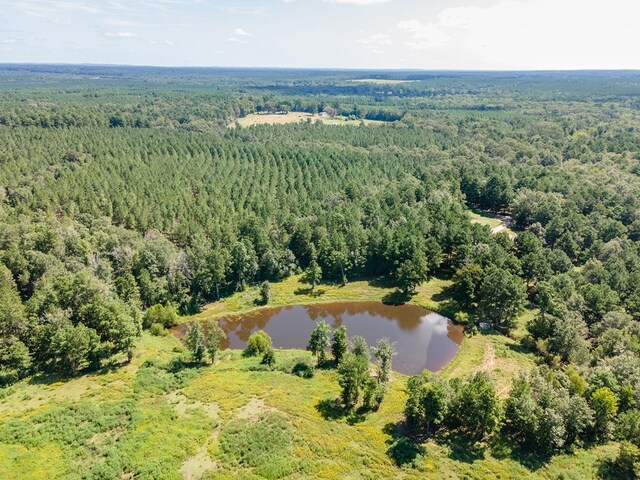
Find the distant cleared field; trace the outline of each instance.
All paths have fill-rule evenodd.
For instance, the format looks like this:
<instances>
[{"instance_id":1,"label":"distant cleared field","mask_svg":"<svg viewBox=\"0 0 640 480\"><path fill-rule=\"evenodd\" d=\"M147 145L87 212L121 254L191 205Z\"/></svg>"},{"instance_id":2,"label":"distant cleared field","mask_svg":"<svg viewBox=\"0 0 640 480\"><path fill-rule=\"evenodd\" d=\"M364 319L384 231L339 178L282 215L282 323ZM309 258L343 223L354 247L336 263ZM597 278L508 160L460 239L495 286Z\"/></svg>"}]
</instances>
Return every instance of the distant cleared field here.
<instances>
[{"instance_id":1,"label":"distant cleared field","mask_svg":"<svg viewBox=\"0 0 640 480\"><path fill-rule=\"evenodd\" d=\"M343 117L337 117L331 118L327 116L316 115L303 112L291 112L279 114L251 114L236 120L230 127L234 127L236 122L244 127L263 124L276 125L295 123L302 121L307 121L316 122L320 121L329 125L360 125L363 121L365 125L379 125L387 122L372 120L350 120Z\"/></svg>"},{"instance_id":2,"label":"distant cleared field","mask_svg":"<svg viewBox=\"0 0 640 480\"><path fill-rule=\"evenodd\" d=\"M410 80L388 79L356 79L351 82L360 83L366 83L379 85L390 84L394 84L411 83L415 80Z\"/></svg>"}]
</instances>

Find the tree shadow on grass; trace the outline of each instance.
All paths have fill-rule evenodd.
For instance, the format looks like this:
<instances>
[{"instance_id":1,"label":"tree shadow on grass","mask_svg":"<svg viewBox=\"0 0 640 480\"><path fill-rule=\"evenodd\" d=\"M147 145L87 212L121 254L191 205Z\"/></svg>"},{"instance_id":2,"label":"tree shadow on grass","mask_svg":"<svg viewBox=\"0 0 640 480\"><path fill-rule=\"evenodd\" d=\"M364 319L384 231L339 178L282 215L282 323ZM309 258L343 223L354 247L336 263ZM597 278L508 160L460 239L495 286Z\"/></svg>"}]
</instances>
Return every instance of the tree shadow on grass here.
<instances>
[{"instance_id":1,"label":"tree shadow on grass","mask_svg":"<svg viewBox=\"0 0 640 480\"><path fill-rule=\"evenodd\" d=\"M530 354L535 352L531 349L521 343L517 343L515 344L509 343L508 345L507 343L507 348L515 353L524 354Z\"/></svg>"},{"instance_id":2,"label":"tree shadow on grass","mask_svg":"<svg viewBox=\"0 0 640 480\"><path fill-rule=\"evenodd\" d=\"M299 288L294 291L295 296L296 295L304 295L309 296L313 298L317 298L325 294L326 290L317 288L314 290L310 287L306 287L308 288Z\"/></svg>"},{"instance_id":3,"label":"tree shadow on grass","mask_svg":"<svg viewBox=\"0 0 640 480\"><path fill-rule=\"evenodd\" d=\"M76 378L104 375L118 371L123 367L130 363L127 359L123 360L111 359L98 369L93 365L71 373L59 373L47 372L37 373L28 379L28 383L34 385L49 385L55 383L65 383Z\"/></svg>"},{"instance_id":4,"label":"tree shadow on grass","mask_svg":"<svg viewBox=\"0 0 640 480\"><path fill-rule=\"evenodd\" d=\"M380 276L382 277L376 277L368 280L367 282L369 286L380 288L393 288L394 286L393 282L391 278L384 276Z\"/></svg>"},{"instance_id":5,"label":"tree shadow on grass","mask_svg":"<svg viewBox=\"0 0 640 480\"><path fill-rule=\"evenodd\" d=\"M64 376L59 374L45 373L40 373L35 375L34 375L28 379L28 383L32 385L47 385L59 382L63 383L77 377L69 376Z\"/></svg>"},{"instance_id":6,"label":"tree shadow on grass","mask_svg":"<svg viewBox=\"0 0 640 480\"><path fill-rule=\"evenodd\" d=\"M638 477L629 476L631 472L627 472L621 471L614 460L615 459L604 459L598 463L597 470L597 474L599 479L606 480L617 480L625 478L636 478Z\"/></svg>"},{"instance_id":7,"label":"tree shadow on grass","mask_svg":"<svg viewBox=\"0 0 640 480\"><path fill-rule=\"evenodd\" d=\"M318 402L315 407L324 420L338 420L342 418L346 419L347 424L352 425L360 423L366 419L367 410L361 408L354 410L350 410L345 408L338 399L326 399Z\"/></svg>"},{"instance_id":8,"label":"tree shadow on grass","mask_svg":"<svg viewBox=\"0 0 640 480\"><path fill-rule=\"evenodd\" d=\"M122 368L130 363L127 359L120 361L112 361L108 363L98 370L92 371L87 372L89 373L93 373L96 375L105 375L111 373L117 372Z\"/></svg>"},{"instance_id":9,"label":"tree shadow on grass","mask_svg":"<svg viewBox=\"0 0 640 480\"><path fill-rule=\"evenodd\" d=\"M328 420L337 420L341 418L346 417L348 413L341 404L338 399L325 399L318 402L315 407L318 412L319 412L323 419Z\"/></svg>"},{"instance_id":10,"label":"tree shadow on grass","mask_svg":"<svg viewBox=\"0 0 640 480\"><path fill-rule=\"evenodd\" d=\"M465 463L473 463L484 458L486 445L473 439L467 435L457 431L447 431L437 436L437 442L448 447L450 452L449 457L454 460Z\"/></svg>"},{"instance_id":11,"label":"tree shadow on grass","mask_svg":"<svg viewBox=\"0 0 640 480\"><path fill-rule=\"evenodd\" d=\"M432 300L436 302L440 305L439 311L452 319L457 312L465 312L470 313L468 304L457 296L453 284L445 287L439 292L432 295Z\"/></svg>"},{"instance_id":12,"label":"tree shadow on grass","mask_svg":"<svg viewBox=\"0 0 640 480\"><path fill-rule=\"evenodd\" d=\"M355 425L362 422L366 420L366 416L367 410L363 408L359 408L359 409L349 412L347 418L347 424L351 425Z\"/></svg>"},{"instance_id":13,"label":"tree shadow on grass","mask_svg":"<svg viewBox=\"0 0 640 480\"><path fill-rule=\"evenodd\" d=\"M337 369L338 365L338 362L333 358L326 358L325 360L318 365L317 363L315 366L316 369L325 370L333 370Z\"/></svg>"},{"instance_id":14,"label":"tree shadow on grass","mask_svg":"<svg viewBox=\"0 0 640 480\"><path fill-rule=\"evenodd\" d=\"M490 447L492 456L499 460L510 459L516 461L531 471L536 471L548 464L552 456L547 455L536 449L529 447L515 444L503 435L498 435L492 442Z\"/></svg>"},{"instance_id":15,"label":"tree shadow on grass","mask_svg":"<svg viewBox=\"0 0 640 480\"><path fill-rule=\"evenodd\" d=\"M425 452L424 447L422 445L424 439L419 437L409 435L409 429L405 423L400 423L387 423L383 429L384 433L392 437L385 442L388 446L387 453L399 467L412 463Z\"/></svg>"},{"instance_id":16,"label":"tree shadow on grass","mask_svg":"<svg viewBox=\"0 0 640 480\"><path fill-rule=\"evenodd\" d=\"M412 295L399 289L396 289L383 297L382 300L383 303L389 305L403 305L412 299Z\"/></svg>"}]
</instances>

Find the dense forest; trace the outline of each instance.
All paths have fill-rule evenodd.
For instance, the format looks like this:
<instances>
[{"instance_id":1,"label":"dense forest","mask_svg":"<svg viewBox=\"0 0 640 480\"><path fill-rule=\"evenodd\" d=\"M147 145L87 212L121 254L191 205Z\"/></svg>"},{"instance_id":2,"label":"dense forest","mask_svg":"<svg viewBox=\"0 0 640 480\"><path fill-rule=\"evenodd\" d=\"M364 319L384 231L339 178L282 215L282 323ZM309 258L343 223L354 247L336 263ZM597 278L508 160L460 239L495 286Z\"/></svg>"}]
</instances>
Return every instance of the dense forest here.
<instances>
[{"instance_id":1,"label":"dense forest","mask_svg":"<svg viewBox=\"0 0 640 480\"><path fill-rule=\"evenodd\" d=\"M410 378L407 418L416 432L461 428L477 439L500 429L513 442L537 446L548 453L616 438L631 442L626 453L640 462L640 154L640 75L632 72L522 73L494 74L175 69L7 66L0 68L0 350L0 384L7 385L40 371L71 375L100 368L113 354L132 354L136 338L154 323L175 324L177 314L196 314L203 305L262 282L276 282L300 273L325 283L341 284L376 277L398 288L398 300L410 298L418 285L434 277L452 279L449 294L457 317L472 332L483 322L504 336L518 328L517 319L524 310L532 312L521 345L539 358L540 368L517 377L507 398L483 410L493 388L484 374L451 383L433 375ZM228 128L239 118L255 112L316 112L386 122L380 125L332 126L320 122ZM498 233L470 220L469 209L510 217L515 234ZM384 84L386 77L405 82Z\"/></svg>"}]
</instances>

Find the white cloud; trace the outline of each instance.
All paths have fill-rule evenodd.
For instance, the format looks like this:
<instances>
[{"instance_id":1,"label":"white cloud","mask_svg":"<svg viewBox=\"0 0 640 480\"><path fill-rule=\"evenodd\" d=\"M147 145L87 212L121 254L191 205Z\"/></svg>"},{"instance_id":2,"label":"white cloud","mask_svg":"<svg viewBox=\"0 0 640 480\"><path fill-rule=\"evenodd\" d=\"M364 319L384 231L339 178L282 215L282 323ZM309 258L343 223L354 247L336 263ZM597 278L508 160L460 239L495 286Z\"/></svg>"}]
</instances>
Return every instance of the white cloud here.
<instances>
[{"instance_id":1,"label":"white cloud","mask_svg":"<svg viewBox=\"0 0 640 480\"><path fill-rule=\"evenodd\" d=\"M227 40L228 42L235 43L247 43L247 37L251 37L251 33L250 33L243 29L239 27L238 27L233 30L233 31L231 35Z\"/></svg>"},{"instance_id":2,"label":"white cloud","mask_svg":"<svg viewBox=\"0 0 640 480\"><path fill-rule=\"evenodd\" d=\"M379 47L388 46L393 46L393 41L388 35L380 33L375 34L362 38L358 39L357 43L361 44L368 48L373 49L377 49L377 53L381 53Z\"/></svg>"},{"instance_id":3,"label":"white cloud","mask_svg":"<svg viewBox=\"0 0 640 480\"><path fill-rule=\"evenodd\" d=\"M233 30L233 35L236 36L251 36L251 34L241 28L238 27Z\"/></svg>"},{"instance_id":4,"label":"white cloud","mask_svg":"<svg viewBox=\"0 0 640 480\"><path fill-rule=\"evenodd\" d=\"M327 3L340 4L349 4L361 6L368 5L386 3L393 1L394 0L322 0Z\"/></svg>"},{"instance_id":5,"label":"white cloud","mask_svg":"<svg viewBox=\"0 0 640 480\"><path fill-rule=\"evenodd\" d=\"M175 43L173 41L169 40L165 40L164 43L169 46L175 46Z\"/></svg>"},{"instance_id":6,"label":"white cloud","mask_svg":"<svg viewBox=\"0 0 640 480\"><path fill-rule=\"evenodd\" d=\"M225 5L218 7L221 12L237 15L245 15L262 16L268 11L267 7L263 6L246 6L236 4L232 5Z\"/></svg>"},{"instance_id":7,"label":"white cloud","mask_svg":"<svg viewBox=\"0 0 640 480\"><path fill-rule=\"evenodd\" d=\"M399 22L397 26L401 35L405 36L403 44L406 50L429 50L433 59L440 55L453 68L541 69L622 68L629 67L633 46L638 44L637 21L640 16L640 2L624 0L608 0L605 5L599 0L502 0L487 7L469 6L465 7L445 8L430 21L422 21L418 18Z\"/></svg>"},{"instance_id":8,"label":"white cloud","mask_svg":"<svg viewBox=\"0 0 640 480\"><path fill-rule=\"evenodd\" d=\"M194 24L181 22L147 22L129 19L109 17L105 21L106 24L113 27L128 28L175 28L192 27Z\"/></svg>"},{"instance_id":9,"label":"white cloud","mask_svg":"<svg viewBox=\"0 0 640 480\"><path fill-rule=\"evenodd\" d=\"M406 47L413 49L427 50L433 48L441 47L445 45L450 41L451 37L440 25L432 23L426 25L415 19L399 22L397 27L401 30L408 32L411 36L411 40L404 43Z\"/></svg>"},{"instance_id":10,"label":"white cloud","mask_svg":"<svg viewBox=\"0 0 640 480\"><path fill-rule=\"evenodd\" d=\"M50 3L53 8L59 9L80 11L80 12L92 14L99 14L103 13L103 9L99 7L82 2L62 1L52 1Z\"/></svg>"},{"instance_id":11,"label":"white cloud","mask_svg":"<svg viewBox=\"0 0 640 480\"><path fill-rule=\"evenodd\" d=\"M0 0L0 17L10 21L0 33L0 49L14 48L17 53L3 56L4 61L39 61L166 64L195 65L231 62L235 65L367 68L513 69L640 68L640 57L637 53L640 0L457 0L88 0ZM86 48L84 53L78 56L68 44L69 39ZM212 48L224 48L226 43L226 57L209 57ZM123 47L126 42L137 48L131 56ZM251 50L242 45L259 43L261 48ZM270 35L262 34L263 25L269 25ZM39 32L36 37L25 32Z\"/></svg>"},{"instance_id":12,"label":"white cloud","mask_svg":"<svg viewBox=\"0 0 640 480\"><path fill-rule=\"evenodd\" d=\"M107 37L114 38L134 38L138 35L132 32L106 32L103 34Z\"/></svg>"}]
</instances>

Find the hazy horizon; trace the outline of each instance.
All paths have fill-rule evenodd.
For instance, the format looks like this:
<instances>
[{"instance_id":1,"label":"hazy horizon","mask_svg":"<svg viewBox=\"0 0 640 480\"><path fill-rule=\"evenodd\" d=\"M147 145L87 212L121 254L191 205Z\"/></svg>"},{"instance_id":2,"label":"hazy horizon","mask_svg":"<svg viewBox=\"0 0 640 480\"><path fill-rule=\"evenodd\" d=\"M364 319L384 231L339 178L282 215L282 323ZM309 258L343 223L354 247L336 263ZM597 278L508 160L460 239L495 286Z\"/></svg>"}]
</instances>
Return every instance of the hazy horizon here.
<instances>
[{"instance_id":1,"label":"hazy horizon","mask_svg":"<svg viewBox=\"0 0 640 480\"><path fill-rule=\"evenodd\" d=\"M426 73L529 73L551 73L626 72L631 73L640 72L640 68L595 68L573 69L492 69L416 68L369 68L318 66L303 67L289 66L255 66L249 65L245 66L239 65L168 65L113 63L99 63L85 62L81 63L59 62L0 62L0 67L20 66L25 67L31 66L72 67L127 68L142 68L175 69L187 70L191 69L214 70L277 70L300 71L353 72Z\"/></svg>"},{"instance_id":2,"label":"hazy horizon","mask_svg":"<svg viewBox=\"0 0 640 480\"><path fill-rule=\"evenodd\" d=\"M636 19L640 17L640 3L627 0L612 0L605 5L594 0L435 0L428 2L413 0L265 0L236 1L216 0L24 0L0 0L0 63L117 65L172 67L271 68L399 70L506 71L640 70L640 58L628 53L637 40Z\"/></svg>"}]
</instances>

